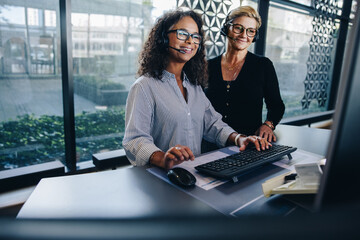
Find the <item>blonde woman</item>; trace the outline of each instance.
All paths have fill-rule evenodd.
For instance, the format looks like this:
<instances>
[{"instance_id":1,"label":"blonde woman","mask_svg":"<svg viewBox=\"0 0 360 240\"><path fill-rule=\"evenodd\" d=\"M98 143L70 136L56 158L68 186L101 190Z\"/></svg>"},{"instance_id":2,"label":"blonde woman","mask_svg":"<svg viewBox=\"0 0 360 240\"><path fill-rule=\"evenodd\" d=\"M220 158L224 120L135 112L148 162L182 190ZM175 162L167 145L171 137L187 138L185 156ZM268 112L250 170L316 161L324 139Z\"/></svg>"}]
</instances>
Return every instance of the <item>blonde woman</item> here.
<instances>
[{"instance_id":1,"label":"blonde woman","mask_svg":"<svg viewBox=\"0 0 360 240\"><path fill-rule=\"evenodd\" d=\"M259 36L258 31L261 25L261 19L257 11L249 6L242 6L231 11L227 17L221 32L227 39L227 45L226 52L208 61L209 82L206 91L207 96L216 110L223 115L222 120L228 124L237 131L249 135L255 134L268 140L269 142L276 141L276 137L273 131L281 119L285 111L285 107L280 94L278 80L273 64L268 58L259 56L247 51L251 44L257 40ZM264 122L262 118L263 101L265 101L267 111L267 115Z\"/></svg>"}]
</instances>

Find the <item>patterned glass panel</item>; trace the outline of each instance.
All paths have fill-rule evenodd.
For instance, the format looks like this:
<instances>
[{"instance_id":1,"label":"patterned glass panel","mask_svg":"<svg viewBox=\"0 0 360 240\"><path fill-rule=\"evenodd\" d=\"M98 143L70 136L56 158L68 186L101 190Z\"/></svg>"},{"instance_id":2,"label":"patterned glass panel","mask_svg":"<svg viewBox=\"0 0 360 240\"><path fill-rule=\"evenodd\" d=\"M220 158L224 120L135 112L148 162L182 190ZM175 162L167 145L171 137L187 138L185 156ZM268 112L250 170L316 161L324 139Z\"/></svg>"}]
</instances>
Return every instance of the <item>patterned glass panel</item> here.
<instances>
[{"instance_id":1,"label":"patterned glass panel","mask_svg":"<svg viewBox=\"0 0 360 240\"><path fill-rule=\"evenodd\" d=\"M307 62L307 74L304 83L304 95L301 101L303 109L307 109L309 106L312 100L317 100L319 107L323 107L326 105L328 97L328 89L331 79L330 79L333 61L332 63L334 44L336 37L337 26L334 17L338 12L338 0L315 0L314 2L316 11L312 22L313 28L313 32L309 43L310 47L310 53Z\"/></svg>"}]
</instances>

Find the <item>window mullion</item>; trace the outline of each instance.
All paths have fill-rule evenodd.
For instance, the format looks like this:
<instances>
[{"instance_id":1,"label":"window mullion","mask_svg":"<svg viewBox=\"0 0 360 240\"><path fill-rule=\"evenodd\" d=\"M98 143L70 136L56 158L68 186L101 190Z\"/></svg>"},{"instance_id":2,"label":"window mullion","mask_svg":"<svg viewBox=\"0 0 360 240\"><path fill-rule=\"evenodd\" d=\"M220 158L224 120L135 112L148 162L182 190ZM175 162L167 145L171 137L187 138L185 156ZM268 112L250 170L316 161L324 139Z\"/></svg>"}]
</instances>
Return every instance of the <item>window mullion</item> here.
<instances>
[{"instance_id":1,"label":"window mullion","mask_svg":"<svg viewBox=\"0 0 360 240\"><path fill-rule=\"evenodd\" d=\"M76 152L75 129L74 104L74 92L72 65L73 67L72 51L71 20L71 0L59 0L60 6L60 26L61 48L61 57L62 81L63 99L64 121L65 147L65 160L67 168L71 171L76 171Z\"/></svg>"},{"instance_id":2,"label":"window mullion","mask_svg":"<svg viewBox=\"0 0 360 240\"><path fill-rule=\"evenodd\" d=\"M334 59L334 67L331 81L331 85L329 97L328 110L331 110L335 108L335 106L337 95L338 86L339 86L340 77L345 49L346 41L348 33L349 22L349 18L351 11L352 0L344 0L343 4L342 13L339 30L337 42L336 51Z\"/></svg>"},{"instance_id":3,"label":"window mullion","mask_svg":"<svg viewBox=\"0 0 360 240\"><path fill-rule=\"evenodd\" d=\"M261 17L262 21L262 25L260 29L259 30L259 39L256 41L255 46L255 54L256 54L264 56L265 52L266 36L267 26L269 7L270 1L268 0L259 0L258 6L258 10L259 14Z\"/></svg>"}]
</instances>

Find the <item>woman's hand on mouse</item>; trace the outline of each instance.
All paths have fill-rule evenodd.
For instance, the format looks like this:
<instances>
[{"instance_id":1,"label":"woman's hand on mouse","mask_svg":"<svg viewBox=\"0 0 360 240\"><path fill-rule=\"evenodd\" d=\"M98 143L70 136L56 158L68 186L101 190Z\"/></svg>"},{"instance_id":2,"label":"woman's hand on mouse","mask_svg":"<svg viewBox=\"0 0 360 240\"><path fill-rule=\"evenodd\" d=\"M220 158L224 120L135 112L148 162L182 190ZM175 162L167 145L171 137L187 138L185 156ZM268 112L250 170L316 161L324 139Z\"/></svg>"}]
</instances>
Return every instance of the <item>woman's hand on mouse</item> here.
<instances>
[{"instance_id":1,"label":"woman's hand on mouse","mask_svg":"<svg viewBox=\"0 0 360 240\"><path fill-rule=\"evenodd\" d=\"M172 147L167 151L165 153L161 151L154 152L150 158L150 163L164 168L169 169L176 165L180 164L185 161L190 160L194 161L195 157L193 153L189 147L181 145L177 145L173 147Z\"/></svg>"},{"instance_id":2,"label":"woman's hand on mouse","mask_svg":"<svg viewBox=\"0 0 360 240\"><path fill-rule=\"evenodd\" d=\"M273 145L270 143L264 138L256 136L248 136L246 137L240 137L238 140L238 146L240 147L240 151L244 151L249 144L249 143L253 143L254 144L256 149L259 151L267 149L269 149L270 145L271 146Z\"/></svg>"},{"instance_id":3,"label":"woman's hand on mouse","mask_svg":"<svg viewBox=\"0 0 360 240\"><path fill-rule=\"evenodd\" d=\"M190 148L186 146L180 145L175 145L177 146L172 147L165 153L164 158L165 168L168 169L172 168L175 165L181 164L183 162L188 160L192 160L192 162L195 158L195 157Z\"/></svg>"}]
</instances>

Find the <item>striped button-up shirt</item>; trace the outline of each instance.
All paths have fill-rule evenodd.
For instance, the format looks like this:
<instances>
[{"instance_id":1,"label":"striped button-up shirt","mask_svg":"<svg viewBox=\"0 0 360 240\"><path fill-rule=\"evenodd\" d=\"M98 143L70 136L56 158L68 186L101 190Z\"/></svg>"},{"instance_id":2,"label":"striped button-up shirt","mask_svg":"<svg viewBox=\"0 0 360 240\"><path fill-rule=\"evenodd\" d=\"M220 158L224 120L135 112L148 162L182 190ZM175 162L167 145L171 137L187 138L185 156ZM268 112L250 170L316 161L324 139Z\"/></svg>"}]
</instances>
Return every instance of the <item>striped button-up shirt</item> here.
<instances>
[{"instance_id":1,"label":"striped button-up shirt","mask_svg":"<svg viewBox=\"0 0 360 240\"><path fill-rule=\"evenodd\" d=\"M225 146L229 136L234 130L221 120L222 116L214 110L210 102L205 95L201 87L191 84L184 73L183 84L187 91L187 102L184 98L177 84L175 75L168 72L164 71L162 79L155 79L150 77L142 76L136 80L130 89L126 105L125 124L125 133L123 141L123 145L127 156L131 163L136 166L142 166L147 164L152 153L159 150L166 152L170 148L178 144L188 146L196 156L201 155L201 142L203 138L220 146Z\"/></svg>"}]
</instances>

